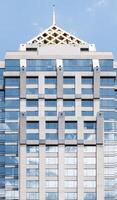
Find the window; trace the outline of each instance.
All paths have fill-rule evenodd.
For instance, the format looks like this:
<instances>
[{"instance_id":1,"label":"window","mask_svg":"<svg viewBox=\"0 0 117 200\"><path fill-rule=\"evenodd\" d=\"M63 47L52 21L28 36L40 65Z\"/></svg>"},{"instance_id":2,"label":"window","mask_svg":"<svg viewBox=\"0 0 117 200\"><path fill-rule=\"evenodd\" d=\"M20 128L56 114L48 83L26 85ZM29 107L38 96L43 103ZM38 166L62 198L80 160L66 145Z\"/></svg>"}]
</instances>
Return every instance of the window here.
<instances>
[{"instance_id":1,"label":"window","mask_svg":"<svg viewBox=\"0 0 117 200\"><path fill-rule=\"evenodd\" d=\"M19 114L19 112L17 112L13 111L15 112L7 111L5 113L5 119L8 120L18 120Z\"/></svg>"},{"instance_id":2,"label":"window","mask_svg":"<svg viewBox=\"0 0 117 200\"><path fill-rule=\"evenodd\" d=\"M27 71L55 71L56 69L56 64L55 60L49 59L41 59L43 60L39 59L41 60L34 59L30 59L28 60L27 61Z\"/></svg>"},{"instance_id":3,"label":"window","mask_svg":"<svg viewBox=\"0 0 117 200\"><path fill-rule=\"evenodd\" d=\"M31 100L27 99L26 102L26 106L29 107L37 107L38 105L38 100Z\"/></svg>"},{"instance_id":4,"label":"window","mask_svg":"<svg viewBox=\"0 0 117 200\"><path fill-rule=\"evenodd\" d=\"M27 122L27 129L38 129L39 127L39 122Z\"/></svg>"},{"instance_id":5,"label":"window","mask_svg":"<svg viewBox=\"0 0 117 200\"><path fill-rule=\"evenodd\" d=\"M27 88L26 90L26 94L29 95L38 95L38 89L36 88Z\"/></svg>"},{"instance_id":6,"label":"window","mask_svg":"<svg viewBox=\"0 0 117 200\"><path fill-rule=\"evenodd\" d=\"M96 129L96 122L86 121L84 123L84 128L87 129Z\"/></svg>"},{"instance_id":7,"label":"window","mask_svg":"<svg viewBox=\"0 0 117 200\"><path fill-rule=\"evenodd\" d=\"M45 106L48 107L56 107L57 105L57 100L53 100L49 99L47 100L46 98L45 102Z\"/></svg>"},{"instance_id":8,"label":"window","mask_svg":"<svg viewBox=\"0 0 117 200\"><path fill-rule=\"evenodd\" d=\"M82 88L82 94L87 95L93 95L93 88Z\"/></svg>"},{"instance_id":9,"label":"window","mask_svg":"<svg viewBox=\"0 0 117 200\"><path fill-rule=\"evenodd\" d=\"M19 96L19 89L17 87L16 89L12 88L9 88L5 89L5 97L12 98L20 97Z\"/></svg>"},{"instance_id":10,"label":"window","mask_svg":"<svg viewBox=\"0 0 117 200\"><path fill-rule=\"evenodd\" d=\"M36 192L28 192L27 195L27 200L38 200L39 198L39 194Z\"/></svg>"},{"instance_id":11,"label":"window","mask_svg":"<svg viewBox=\"0 0 117 200\"><path fill-rule=\"evenodd\" d=\"M100 82L101 86L113 86L115 83L115 77L101 77Z\"/></svg>"},{"instance_id":12,"label":"window","mask_svg":"<svg viewBox=\"0 0 117 200\"><path fill-rule=\"evenodd\" d=\"M88 165L92 165L91 164L93 165L96 164L96 158L92 157L85 157L84 160L84 164Z\"/></svg>"},{"instance_id":13,"label":"window","mask_svg":"<svg viewBox=\"0 0 117 200\"><path fill-rule=\"evenodd\" d=\"M50 121L46 122L46 129L57 129L58 127L58 122L53 122L55 121L51 122L53 121L49 122Z\"/></svg>"},{"instance_id":14,"label":"window","mask_svg":"<svg viewBox=\"0 0 117 200\"><path fill-rule=\"evenodd\" d=\"M67 121L65 123L65 129L77 129L77 122L75 121L69 121L71 122Z\"/></svg>"},{"instance_id":15,"label":"window","mask_svg":"<svg viewBox=\"0 0 117 200\"><path fill-rule=\"evenodd\" d=\"M58 181L46 181L46 187L49 188L57 188L58 184Z\"/></svg>"},{"instance_id":16,"label":"window","mask_svg":"<svg viewBox=\"0 0 117 200\"><path fill-rule=\"evenodd\" d=\"M88 59L78 59L80 60L76 59L70 59L66 60L63 60L64 71L92 71L93 67L92 60Z\"/></svg>"},{"instance_id":17,"label":"window","mask_svg":"<svg viewBox=\"0 0 117 200\"><path fill-rule=\"evenodd\" d=\"M82 116L93 116L94 115L93 111L82 111Z\"/></svg>"},{"instance_id":18,"label":"window","mask_svg":"<svg viewBox=\"0 0 117 200\"><path fill-rule=\"evenodd\" d=\"M65 169L65 176L76 176L77 174L77 170L75 169Z\"/></svg>"},{"instance_id":19,"label":"window","mask_svg":"<svg viewBox=\"0 0 117 200\"><path fill-rule=\"evenodd\" d=\"M39 181L33 180L27 180L26 183L26 187L29 188L38 188L39 184Z\"/></svg>"},{"instance_id":20,"label":"window","mask_svg":"<svg viewBox=\"0 0 117 200\"><path fill-rule=\"evenodd\" d=\"M100 96L103 97L107 98L107 97L111 98L115 97L114 89L112 88L101 88L100 91Z\"/></svg>"},{"instance_id":21,"label":"window","mask_svg":"<svg viewBox=\"0 0 117 200\"><path fill-rule=\"evenodd\" d=\"M74 94L75 94L75 88L63 88L63 94L67 95Z\"/></svg>"},{"instance_id":22,"label":"window","mask_svg":"<svg viewBox=\"0 0 117 200\"><path fill-rule=\"evenodd\" d=\"M85 191L84 196L84 200L96 200L96 193L94 192L88 192L86 193Z\"/></svg>"},{"instance_id":23,"label":"window","mask_svg":"<svg viewBox=\"0 0 117 200\"><path fill-rule=\"evenodd\" d=\"M26 80L26 84L32 84L30 85L34 84L38 84L38 77L27 77Z\"/></svg>"},{"instance_id":24,"label":"window","mask_svg":"<svg viewBox=\"0 0 117 200\"><path fill-rule=\"evenodd\" d=\"M39 151L39 147L37 146L27 146L27 153L38 153Z\"/></svg>"},{"instance_id":25,"label":"window","mask_svg":"<svg viewBox=\"0 0 117 200\"><path fill-rule=\"evenodd\" d=\"M82 107L93 107L93 100L82 100Z\"/></svg>"},{"instance_id":26,"label":"window","mask_svg":"<svg viewBox=\"0 0 117 200\"><path fill-rule=\"evenodd\" d=\"M56 95L57 91L56 88L45 88L45 94L52 95Z\"/></svg>"},{"instance_id":27,"label":"window","mask_svg":"<svg viewBox=\"0 0 117 200\"><path fill-rule=\"evenodd\" d=\"M18 59L6 59L5 62L5 70L8 71L19 71L20 69L20 60Z\"/></svg>"},{"instance_id":28,"label":"window","mask_svg":"<svg viewBox=\"0 0 117 200\"><path fill-rule=\"evenodd\" d=\"M68 188L76 188L77 186L77 181L65 181L65 187Z\"/></svg>"},{"instance_id":29,"label":"window","mask_svg":"<svg viewBox=\"0 0 117 200\"><path fill-rule=\"evenodd\" d=\"M65 135L65 139L68 140L78 139L77 138L77 134L75 133L66 133Z\"/></svg>"},{"instance_id":30,"label":"window","mask_svg":"<svg viewBox=\"0 0 117 200\"><path fill-rule=\"evenodd\" d=\"M10 100L5 100L5 108L10 109L18 109L19 107L19 100L15 100L14 99Z\"/></svg>"},{"instance_id":31,"label":"window","mask_svg":"<svg viewBox=\"0 0 117 200\"><path fill-rule=\"evenodd\" d=\"M63 83L66 84L75 84L75 77L64 77L63 79Z\"/></svg>"},{"instance_id":32,"label":"window","mask_svg":"<svg viewBox=\"0 0 117 200\"><path fill-rule=\"evenodd\" d=\"M57 116L57 111L45 111L45 116Z\"/></svg>"},{"instance_id":33,"label":"window","mask_svg":"<svg viewBox=\"0 0 117 200\"><path fill-rule=\"evenodd\" d=\"M93 83L93 77L82 77L82 84L92 85Z\"/></svg>"},{"instance_id":34,"label":"window","mask_svg":"<svg viewBox=\"0 0 117 200\"><path fill-rule=\"evenodd\" d=\"M28 116L38 116L38 111L27 111L26 114Z\"/></svg>"},{"instance_id":35,"label":"window","mask_svg":"<svg viewBox=\"0 0 117 200\"><path fill-rule=\"evenodd\" d=\"M100 103L101 108L106 109L115 109L115 102L112 98L111 100L108 99L104 100L106 99L102 99L101 98Z\"/></svg>"},{"instance_id":36,"label":"window","mask_svg":"<svg viewBox=\"0 0 117 200\"><path fill-rule=\"evenodd\" d=\"M58 151L58 146L46 146L46 152L57 153Z\"/></svg>"},{"instance_id":37,"label":"window","mask_svg":"<svg viewBox=\"0 0 117 200\"><path fill-rule=\"evenodd\" d=\"M45 77L45 84L52 84L56 85L57 83L57 78L55 77Z\"/></svg>"},{"instance_id":38,"label":"window","mask_svg":"<svg viewBox=\"0 0 117 200\"><path fill-rule=\"evenodd\" d=\"M67 157L66 156L65 161L66 166L68 163L68 165L72 165L76 164L77 159L75 158L77 157Z\"/></svg>"},{"instance_id":39,"label":"window","mask_svg":"<svg viewBox=\"0 0 117 200\"><path fill-rule=\"evenodd\" d=\"M66 117L67 116L75 116L75 111L64 111Z\"/></svg>"},{"instance_id":40,"label":"window","mask_svg":"<svg viewBox=\"0 0 117 200\"><path fill-rule=\"evenodd\" d=\"M63 106L66 107L75 107L75 100L63 100Z\"/></svg>"},{"instance_id":41,"label":"window","mask_svg":"<svg viewBox=\"0 0 117 200\"><path fill-rule=\"evenodd\" d=\"M58 200L58 193L56 192L47 192L46 195L46 200Z\"/></svg>"},{"instance_id":42,"label":"window","mask_svg":"<svg viewBox=\"0 0 117 200\"><path fill-rule=\"evenodd\" d=\"M65 200L77 200L77 193L75 192L69 192L65 193Z\"/></svg>"},{"instance_id":43,"label":"window","mask_svg":"<svg viewBox=\"0 0 117 200\"><path fill-rule=\"evenodd\" d=\"M96 139L96 135L92 133L84 133L84 140L87 141L91 141Z\"/></svg>"},{"instance_id":44,"label":"window","mask_svg":"<svg viewBox=\"0 0 117 200\"><path fill-rule=\"evenodd\" d=\"M35 158L29 157L31 158L27 158L27 165L38 165L39 163L39 158Z\"/></svg>"},{"instance_id":45,"label":"window","mask_svg":"<svg viewBox=\"0 0 117 200\"><path fill-rule=\"evenodd\" d=\"M58 163L58 158L54 157L47 157L46 160L46 164L51 165L59 164Z\"/></svg>"},{"instance_id":46,"label":"window","mask_svg":"<svg viewBox=\"0 0 117 200\"><path fill-rule=\"evenodd\" d=\"M58 134L56 133L46 133L46 140L57 140L58 138Z\"/></svg>"},{"instance_id":47,"label":"window","mask_svg":"<svg viewBox=\"0 0 117 200\"><path fill-rule=\"evenodd\" d=\"M92 176L90 177L95 176L96 176L96 170L94 169L84 169L84 176Z\"/></svg>"},{"instance_id":48,"label":"window","mask_svg":"<svg viewBox=\"0 0 117 200\"><path fill-rule=\"evenodd\" d=\"M29 168L27 169L26 170L27 176L38 176L39 174L39 169L37 168Z\"/></svg>"},{"instance_id":49,"label":"window","mask_svg":"<svg viewBox=\"0 0 117 200\"><path fill-rule=\"evenodd\" d=\"M58 170L56 169L46 169L46 176L49 177L54 177L58 176Z\"/></svg>"},{"instance_id":50,"label":"window","mask_svg":"<svg viewBox=\"0 0 117 200\"><path fill-rule=\"evenodd\" d=\"M100 65L101 71L111 71L113 68L113 60L111 59L100 59Z\"/></svg>"},{"instance_id":51,"label":"window","mask_svg":"<svg viewBox=\"0 0 117 200\"><path fill-rule=\"evenodd\" d=\"M94 152L95 154L96 150L96 147L94 146L84 146L84 152L91 153L92 152L93 153Z\"/></svg>"},{"instance_id":52,"label":"window","mask_svg":"<svg viewBox=\"0 0 117 200\"><path fill-rule=\"evenodd\" d=\"M77 146L65 146L65 151L66 153L71 152L72 153L73 152L77 152Z\"/></svg>"},{"instance_id":53,"label":"window","mask_svg":"<svg viewBox=\"0 0 117 200\"><path fill-rule=\"evenodd\" d=\"M9 78L5 78L5 86L12 86L19 87L19 78L14 78L16 77L12 78L11 77Z\"/></svg>"},{"instance_id":54,"label":"window","mask_svg":"<svg viewBox=\"0 0 117 200\"><path fill-rule=\"evenodd\" d=\"M84 187L87 188L95 188L96 186L96 181L84 181Z\"/></svg>"}]
</instances>

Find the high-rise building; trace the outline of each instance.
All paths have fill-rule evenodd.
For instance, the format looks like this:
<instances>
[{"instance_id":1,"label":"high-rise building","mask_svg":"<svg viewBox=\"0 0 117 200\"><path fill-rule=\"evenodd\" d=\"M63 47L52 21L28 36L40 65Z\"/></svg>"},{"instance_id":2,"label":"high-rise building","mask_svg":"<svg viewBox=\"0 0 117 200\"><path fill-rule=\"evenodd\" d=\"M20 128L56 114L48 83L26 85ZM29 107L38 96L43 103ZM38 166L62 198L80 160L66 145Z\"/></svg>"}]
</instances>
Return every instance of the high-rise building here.
<instances>
[{"instance_id":1,"label":"high-rise building","mask_svg":"<svg viewBox=\"0 0 117 200\"><path fill-rule=\"evenodd\" d=\"M0 199L11 200L117 200L117 62L115 62L111 52L97 52L95 45L90 44L59 28L54 22L53 25L43 32L25 44L20 45L19 51L11 52L7 52L3 61L0 61Z\"/></svg>"}]
</instances>

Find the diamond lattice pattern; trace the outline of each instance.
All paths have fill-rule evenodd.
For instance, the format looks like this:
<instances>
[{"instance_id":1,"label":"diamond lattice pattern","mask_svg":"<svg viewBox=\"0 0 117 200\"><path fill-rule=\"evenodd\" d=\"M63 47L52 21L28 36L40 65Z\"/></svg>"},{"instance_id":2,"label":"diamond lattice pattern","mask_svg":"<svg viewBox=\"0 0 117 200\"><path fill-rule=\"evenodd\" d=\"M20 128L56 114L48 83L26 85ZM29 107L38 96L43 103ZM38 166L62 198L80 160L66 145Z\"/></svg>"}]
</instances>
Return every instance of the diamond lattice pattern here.
<instances>
[{"instance_id":1,"label":"diamond lattice pattern","mask_svg":"<svg viewBox=\"0 0 117 200\"><path fill-rule=\"evenodd\" d=\"M31 40L28 42L26 43L31 44L85 44L87 43L74 36L68 33L60 28L56 26L53 26L51 27Z\"/></svg>"}]
</instances>

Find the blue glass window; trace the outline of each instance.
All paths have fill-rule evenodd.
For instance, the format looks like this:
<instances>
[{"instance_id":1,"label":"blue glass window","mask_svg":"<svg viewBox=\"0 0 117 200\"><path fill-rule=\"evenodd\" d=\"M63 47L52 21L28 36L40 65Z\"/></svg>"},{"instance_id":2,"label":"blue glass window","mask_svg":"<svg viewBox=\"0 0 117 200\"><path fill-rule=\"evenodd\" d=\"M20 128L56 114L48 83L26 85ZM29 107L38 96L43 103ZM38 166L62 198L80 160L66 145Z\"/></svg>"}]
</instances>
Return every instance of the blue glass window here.
<instances>
[{"instance_id":1,"label":"blue glass window","mask_svg":"<svg viewBox=\"0 0 117 200\"><path fill-rule=\"evenodd\" d=\"M5 134L5 140L7 143L14 142L18 141L18 135L16 134Z\"/></svg>"},{"instance_id":2,"label":"blue glass window","mask_svg":"<svg viewBox=\"0 0 117 200\"><path fill-rule=\"evenodd\" d=\"M27 129L38 129L39 127L39 122L27 122Z\"/></svg>"},{"instance_id":3,"label":"blue glass window","mask_svg":"<svg viewBox=\"0 0 117 200\"><path fill-rule=\"evenodd\" d=\"M31 95L38 95L38 89L36 88L27 88L26 90L26 94Z\"/></svg>"},{"instance_id":4,"label":"blue glass window","mask_svg":"<svg viewBox=\"0 0 117 200\"><path fill-rule=\"evenodd\" d=\"M100 65L101 71L111 71L113 68L113 60L111 59L101 59L100 61Z\"/></svg>"},{"instance_id":5,"label":"blue glass window","mask_svg":"<svg viewBox=\"0 0 117 200\"><path fill-rule=\"evenodd\" d=\"M16 164L18 164L18 158L14 156L5 156L5 163L6 165L11 164L11 165Z\"/></svg>"},{"instance_id":6,"label":"blue glass window","mask_svg":"<svg viewBox=\"0 0 117 200\"><path fill-rule=\"evenodd\" d=\"M28 116L38 116L38 111L27 111L26 114Z\"/></svg>"},{"instance_id":7,"label":"blue glass window","mask_svg":"<svg viewBox=\"0 0 117 200\"><path fill-rule=\"evenodd\" d=\"M16 122L7 122L5 125L5 130L8 131L17 131L18 129L18 123Z\"/></svg>"},{"instance_id":8,"label":"blue glass window","mask_svg":"<svg viewBox=\"0 0 117 200\"><path fill-rule=\"evenodd\" d=\"M100 102L101 109L102 108L111 109L115 109L115 102L112 98L112 100L107 99L105 100L101 99Z\"/></svg>"},{"instance_id":9,"label":"blue glass window","mask_svg":"<svg viewBox=\"0 0 117 200\"><path fill-rule=\"evenodd\" d=\"M101 77L100 82L101 86L113 86L115 83L115 78L113 77Z\"/></svg>"},{"instance_id":10,"label":"blue glass window","mask_svg":"<svg viewBox=\"0 0 117 200\"><path fill-rule=\"evenodd\" d=\"M64 88L63 90L63 94L67 94L65 95L69 94L67 95L74 94L75 94L75 88Z\"/></svg>"},{"instance_id":11,"label":"blue glass window","mask_svg":"<svg viewBox=\"0 0 117 200\"><path fill-rule=\"evenodd\" d=\"M75 111L64 111L66 117L67 116L75 116Z\"/></svg>"},{"instance_id":12,"label":"blue glass window","mask_svg":"<svg viewBox=\"0 0 117 200\"><path fill-rule=\"evenodd\" d=\"M82 84L92 85L93 83L93 77L82 77Z\"/></svg>"},{"instance_id":13,"label":"blue glass window","mask_svg":"<svg viewBox=\"0 0 117 200\"><path fill-rule=\"evenodd\" d=\"M100 96L103 97L108 97L113 98L115 96L114 89L112 88L101 88L100 91Z\"/></svg>"},{"instance_id":14,"label":"blue glass window","mask_svg":"<svg viewBox=\"0 0 117 200\"><path fill-rule=\"evenodd\" d=\"M39 174L39 169L37 168L33 169L35 168L31 169L33 168L29 168L25 171L27 172L27 176L38 176Z\"/></svg>"},{"instance_id":15,"label":"blue glass window","mask_svg":"<svg viewBox=\"0 0 117 200\"><path fill-rule=\"evenodd\" d=\"M75 77L64 77L63 79L63 83L66 84L75 84Z\"/></svg>"},{"instance_id":16,"label":"blue glass window","mask_svg":"<svg viewBox=\"0 0 117 200\"><path fill-rule=\"evenodd\" d=\"M26 79L26 83L29 84L38 84L38 77L27 77Z\"/></svg>"},{"instance_id":17,"label":"blue glass window","mask_svg":"<svg viewBox=\"0 0 117 200\"><path fill-rule=\"evenodd\" d=\"M14 98L19 97L19 89L18 88L14 89L15 88L10 88L8 89L9 88L5 89L5 97L10 97Z\"/></svg>"},{"instance_id":18,"label":"blue glass window","mask_svg":"<svg viewBox=\"0 0 117 200\"><path fill-rule=\"evenodd\" d=\"M46 129L57 129L58 127L58 122L53 122L55 121L51 122L53 121L50 122L49 120L47 123L46 121Z\"/></svg>"},{"instance_id":19,"label":"blue glass window","mask_svg":"<svg viewBox=\"0 0 117 200\"><path fill-rule=\"evenodd\" d=\"M45 116L57 116L57 111L45 111Z\"/></svg>"},{"instance_id":20,"label":"blue glass window","mask_svg":"<svg viewBox=\"0 0 117 200\"><path fill-rule=\"evenodd\" d=\"M6 145L5 148L5 153L8 154L17 154L18 152L18 146L16 145Z\"/></svg>"},{"instance_id":21,"label":"blue glass window","mask_svg":"<svg viewBox=\"0 0 117 200\"><path fill-rule=\"evenodd\" d=\"M58 200L58 193L56 192L47 192L46 195L46 200Z\"/></svg>"},{"instance_id":22,"label":"blue glass window","mask_svg":"<svg viewBox=\"0 0 117 200\"><path fill-rule=\"evenodd\" d=\"M57 105L57 100L52 100L54 99L50 100L52 99L46 99L45 102L45 106L48 107L56 107Z\"/></svg>"},{"instance_id":23,"label":"blue glass window","mask_svg":"<svg viewBox=\"0 0 117 200\"><path fill-rule=\"evenodd\" d=\"M14 99L10 100L5 100L5 108L10 109L18 109L19 107L19 100L15 100Z\"/></svg>"},{"instance_id":24,"label":"blue glass window","mask_svg":"<svg viewBox=\"0 0 117 200\"><path fill-rule=\"evenodd\" d=\"M75 107L75 100L63 100L63 106L66 107Z\"/></svg>"},{"instance_id":25,"label":"blue glass window","mask_svg":"<svg viewBox=\"0 0 117 200\"><path fill-rule=\"evenodd\" d=\"M31 133L26 135L28 136L26 137L28 141L29 140L38 140L39 138L39 134L37 133Z\"/></svg>"},{"instance_id":26,"label":"blue glass window","mask_svg":"<svg viewBox=\"0 0 117 200\"><path fill-rule=\"evenodd\" d=\"M46 133L46 140L57 140L58 138L58 134L56 133Z\"/></svg>"},{"instance_id":27,"label":"blue glass window","mask_svg":"<svg viewBox=\"0 0 117 200\"><path fill-rule=\"evenodd\" d=\"M80 60L76 59L71 59L67 60L63 60L64 71L92 71L93 67L92 60L88 59L78 59Z\"/></svg>"},{"instance_id":28,"label":"blue glass window","mask_svg":"<svg viewBox=\"0 0 117 200\"><path fill-rule=\"evenodd\" d=\"M18 168L14 167L5 167L5 175L8 176L18 176Z\"/></svg>"},{"instance_id":29,"label":"blue glass window","mask_svg":"<svg viewBox=\"0 0 117 200\"><path fill-rule=\"evenodd\" d=\"M20 69L20 60L16 59L6 59L5 62L5 70L8 71L19 71Z\"/></svg>"},{"instance_id":30,"label":"blue glass window","mask_svg":"<svg viewBox=\"0 0 117 200\"><path fill-rule=\"evenodd\" d=\"M116 116L114 111L104 111L102 112L105 120L114 119L116 119Z\"/></svg>"},{"instance_id":31,"label":"blue glass window","mask_svg":"<svg viewBox=\"0 0 117 200\"><path fill-rule=\"evenodd\" d=\"M27 71L55 71L56 69L56 61L51 59L44 59L40 60L32 59L33 60L29 59L31 60L27 60Z\"/></svg>"},{"instance_id":32,"label":"blue glass window","mask_svg":"<svg viewBox=\"0 0 117 200\"><path fill-rule=\"evenodd\" d=\"M93 114L93 111L82 111L82 116L93 116L94 112Z\"/></svg>"},{"instance_id":33,"label":"blue glass window","mask_svg":"<svg viewBox=\"0 0 117 200\"><path fill-rule=\"evenodd\" d=\"M82 106L85 107L93 107L93 100L87 100L89 99L85 100L82 100Z\"/></svg>"},{"instance_id":34,"label":"blue glass window","mask_svg":"<svg viewBox=\"0 0 117 200\"><path fill-rule=\"evenodd\" d=\"M89 95L93 95L93 88L82 88L82 94Z\"/></svg>"},{"instance_id":35,"label":"blue glass window","mask_svg":"<svg viewBox=\"0 0 117 200\"><path fill-rule=\"evenodd\" d=\"M87 141L95 140L95 134L89 133L84 133L84 140Z\"/></svg>"},{"instance_id":36,"label":"blue glass window","mask_svg":"<svg viewBox=\"0 0 117 200\"><path fill-rule=\"evenodd\" d=\"M5 119L8 120L18 120L19 114L19 112L17 112L13 111L15 112L7 111L5 113Z\"/></svg>"},{"instance_id":37,"label":"blue glass window","mask_svg":"<svg viewBox=\"0 0 117 200\"><path fill-rule=\"evenodd\" d=\"M38 153L39 151L39 146L27 146L27 153Z\"/></svg>"},{"instance_id":38,"label":"blue glass window","mask_svg":"<svg viewBox=\"0 0 117 200\"><path fill-rule=\"evenodd\" d=\"M57 92L56 88L45 88L45 94L51 95L52 94L56 94Z\"/></svg>"},{"instance_id":39,"label":"blue glass window","mask_svg":"<svg viewBox=\"0 0 117 200\"><path fill-rule=\"evenodd\" d=\"M57 82L57 78L55 77L45 77L45 84L55 84L56 86Z\"/></svg>"},{"instance_id":40,"label":"blue glass window","mask_svg":"<svg viewBox=\"0 0 117 200\"><path fill-rule=\"evenodd\" d=\"M65 138L66 140L70 140L77 139L77 134L73 133L67 133L66 135L65 133Z\"/></svg>"},{"instance_id":41,"label":"blue glass window","mask_svg":"<svg viewBox=\"0 0 117 200\"><path fill-rule=\"evenodd\" d=\"M92 121L93 122L89 121L85 121L84 124L84 128L87 129L96 129L96 122Z\"/></svg>"},{"instance_id":42,"label":"blue glass window","mask_svg":"<svg viewBox=\"0 0 117 200\"><path fill-rule=\"evenodd\" d=\"M5 78L5 86L18 86L19 88L20 81L19 83L19 78L14 78L16 77L12 78L11 77L9 78Z\"/></svg>"},{"instance_id":43,"label":"blue glass window","mask_svg":"<svg viewBox=\"0 0 117 200\"><path fill-rule=\"evenodd\" d=\"M71 122L68 121L66 122L65 123L65 129L77 129L77 122L75 121L69 121Z\"/></svg>"},{"instance_id":44,"label":"blue glass window","mask_svg":"<svg viewBox=\"0 0 117 200\"><path fill-rule=\"evenodd\" d=\"M32 99L34 100L30 99L32 100L28 99L26 101L26 106L29 107L37 107L38 105L38 100L36 100Z\"/></svg>"}]
</instances>

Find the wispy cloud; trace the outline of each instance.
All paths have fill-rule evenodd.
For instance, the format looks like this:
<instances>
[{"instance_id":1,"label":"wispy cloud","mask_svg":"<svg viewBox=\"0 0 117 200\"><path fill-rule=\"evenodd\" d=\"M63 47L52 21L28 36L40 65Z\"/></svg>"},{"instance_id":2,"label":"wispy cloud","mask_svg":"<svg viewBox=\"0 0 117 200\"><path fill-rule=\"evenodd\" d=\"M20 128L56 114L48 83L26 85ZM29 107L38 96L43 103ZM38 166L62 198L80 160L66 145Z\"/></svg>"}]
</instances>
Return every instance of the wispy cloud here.
<instances>
[{"instance_id":1,"label":"wispy cloud","mask_svg":"<svg viewBox=\"0 0 117 200\"><path fill-rule=\"evenodd\" d=\"M94 3L93 3L88 7L86 11L91 14L94 15L95 15L96 11L101 8L103 8L107 5L108 1L109 0L95 0Z\"/></svg>"}]
</instances>

